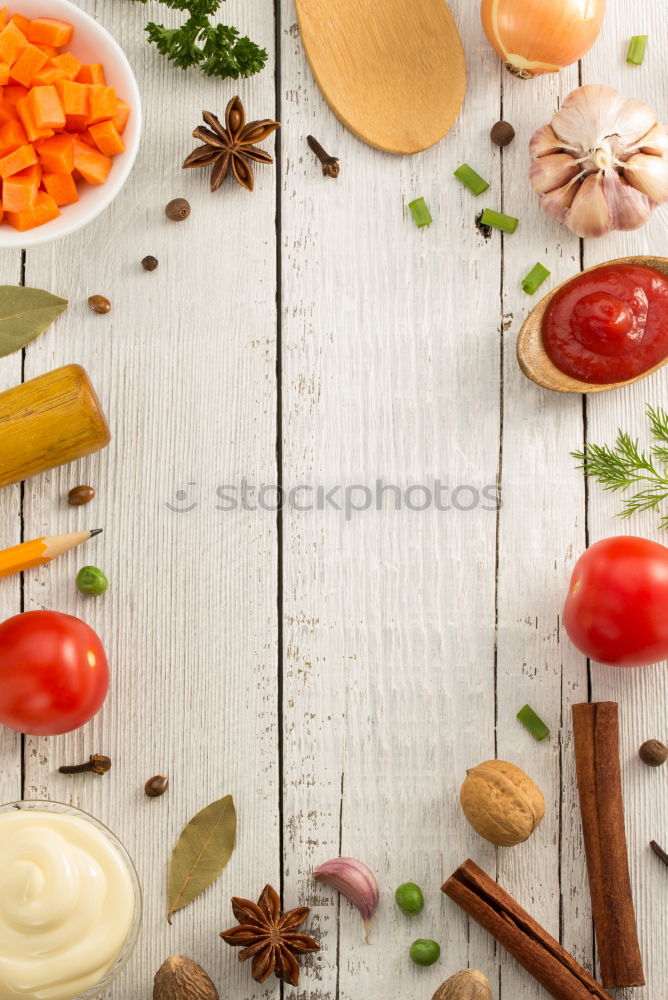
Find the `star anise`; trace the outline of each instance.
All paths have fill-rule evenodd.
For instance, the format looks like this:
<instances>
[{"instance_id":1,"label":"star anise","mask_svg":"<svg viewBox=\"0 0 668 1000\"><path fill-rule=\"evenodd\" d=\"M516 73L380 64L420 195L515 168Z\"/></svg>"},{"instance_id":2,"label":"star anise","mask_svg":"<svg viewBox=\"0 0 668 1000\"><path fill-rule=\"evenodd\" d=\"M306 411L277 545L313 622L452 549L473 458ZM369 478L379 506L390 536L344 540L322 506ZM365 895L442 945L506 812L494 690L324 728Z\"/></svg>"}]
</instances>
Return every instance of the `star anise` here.
<instances>
[{"instance_id":1,"label":"star anise","mask_svg":"<svg viewBox=\"0 0 668 1000\"><path fill-rule=\"evenodd\" d=\"M202 115L208 128L200 125L192 132L193 136L205 143L189 154L183 164L184 168L199 167L212 165L211 190L217 191L230 170L236 181L249 191L253 191L254 179L252 161L270 164L274 161L269 154L253 145L266 139L279 127L280 123L269 119L254 121L247 124L244 106L237 95L228 103L225 114L225 127L212 112L203 111Z\"/></svg>"},{"instance_id":2,"label":"star anise","mask_svg":"<svg viewBox=\"0 0 668 1000\"><path fill-rule=\"evenodd\" d=\"M319 951L321 947L311 938L295 931L304 922L310 911L308 907L299 907L281 914L279 896L270 885L265 885L257 904L249 900L236 897L232 898L232 908L239 925L219 934L225 942L235 947L243 946L238 959L243 962L252 957L252 979L262 984L273 972L277 978L294 986L298 986L299 968L295 955Z\"/></svg>"}]
</instances>

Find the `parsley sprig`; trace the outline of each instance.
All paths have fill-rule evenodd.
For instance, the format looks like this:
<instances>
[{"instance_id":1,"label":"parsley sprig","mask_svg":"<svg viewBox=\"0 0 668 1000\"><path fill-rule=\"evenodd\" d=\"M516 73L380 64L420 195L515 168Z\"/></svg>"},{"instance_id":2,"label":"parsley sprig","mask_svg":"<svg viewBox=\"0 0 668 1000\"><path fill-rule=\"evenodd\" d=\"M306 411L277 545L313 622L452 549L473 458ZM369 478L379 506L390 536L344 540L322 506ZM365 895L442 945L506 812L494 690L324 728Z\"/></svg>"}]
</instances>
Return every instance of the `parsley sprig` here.
<instances>
[{"instance_id":1,"label":"parsley sprig","mask_svg":"<svg viewBox=\"0 0 668 1000\"><path fill-rule=\"evenodd\" d=\"M614 446L587 444L584 451L570 453L582 463L577 467L583 469L586 475L596 479L605 490L614 491L635 490L632 494L623 498L623 508L617 516L628 519L636 512L655 510L659 515L661 528L668 530L668 512L663 512L659 509L668 499L668 412L659 407L648 406L646 411L653 440L648 451L641 450L638 440L632 439L628 434L619 429Z\"/></svg>"},{"instance_id":2,"label":"parsley sprig","mask_svg":"<svg viewBox=\"0 0 668 1000\"><path fill-rule=\"evenodd\" d=\"M150 41L156 45L157 49L178 67L185 69L191 66L199 66L204 75L236 79L253 75L263 68L267 60L267 51L259 46L246 36L240 36L237 28L221 24L212 24L210 18L217 13L223 0L159 0L167 7L185 12L189 15L181 27L171 28L151 22L145 27ZM144 4L148 0L138 0Z\"/></svg>"}]
</instances>

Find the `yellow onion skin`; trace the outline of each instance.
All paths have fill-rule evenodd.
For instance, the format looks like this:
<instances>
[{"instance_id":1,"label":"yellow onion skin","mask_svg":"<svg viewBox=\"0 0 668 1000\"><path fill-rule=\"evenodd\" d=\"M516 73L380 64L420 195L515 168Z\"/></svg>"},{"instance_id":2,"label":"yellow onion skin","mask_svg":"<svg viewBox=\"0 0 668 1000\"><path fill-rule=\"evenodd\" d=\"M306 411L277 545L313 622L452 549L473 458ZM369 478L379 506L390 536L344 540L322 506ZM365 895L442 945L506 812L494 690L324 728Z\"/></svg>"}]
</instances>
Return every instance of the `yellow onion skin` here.
<instances>
[{"instance_id":1,"label":"yellow onion skin","mask_svg":"<svg viewBox=\"0 0 668 1000\"><path fill-rule=\"evenodd\" d=\"M593 45L600 31L605 11L605 0L481 0L481 20L488 39L511 73L525 79L544 73L556 72L580 59Z\"/></svg>"}]
</instances>

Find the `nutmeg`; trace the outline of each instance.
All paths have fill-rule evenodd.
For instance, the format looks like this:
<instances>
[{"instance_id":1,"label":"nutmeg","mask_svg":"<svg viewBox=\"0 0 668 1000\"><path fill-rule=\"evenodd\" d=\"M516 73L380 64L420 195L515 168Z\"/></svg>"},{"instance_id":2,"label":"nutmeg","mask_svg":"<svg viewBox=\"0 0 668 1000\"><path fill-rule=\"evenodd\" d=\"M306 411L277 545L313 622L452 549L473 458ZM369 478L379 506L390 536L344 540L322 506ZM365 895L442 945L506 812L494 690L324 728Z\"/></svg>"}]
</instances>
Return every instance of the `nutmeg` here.
<instances>
[{"instance_id":1,"label":"nutmeg","mask_svg":"<svg viewBox=\"0 0 668 1000\"><path fill-rule=\"evenodd\" d=\"M529 776L513 764L498 760L490 760L469 770L460 792L460 801L466 818L477 833L490 842L498 846L514 846L524 841L532 834L543 818L545 806L542 792Z\"/></svg>"},{"instance_id":2,"label":"nutmeg","mask_svg":"<svg viewBox=\"0 0 668 1000\"><path fill-rule=\"evenodd\" d=\"M213 983L205 970L192 959L182 956L171 956L163 964L154 977L153 1000L218 1000L218 993Z\"/></svg>"},{"instance_id":3,"label":"nutmeg","mask_svg":"<svg viewBox=\"0 0 668 1000\"><path fill-rule=\"evenodd\" d=\"M481 972L477 970L464 970L453 975L438 988L433 996L432 1000L492 1000L491 986L487 977Z\"/></svg>"}]
</instances>

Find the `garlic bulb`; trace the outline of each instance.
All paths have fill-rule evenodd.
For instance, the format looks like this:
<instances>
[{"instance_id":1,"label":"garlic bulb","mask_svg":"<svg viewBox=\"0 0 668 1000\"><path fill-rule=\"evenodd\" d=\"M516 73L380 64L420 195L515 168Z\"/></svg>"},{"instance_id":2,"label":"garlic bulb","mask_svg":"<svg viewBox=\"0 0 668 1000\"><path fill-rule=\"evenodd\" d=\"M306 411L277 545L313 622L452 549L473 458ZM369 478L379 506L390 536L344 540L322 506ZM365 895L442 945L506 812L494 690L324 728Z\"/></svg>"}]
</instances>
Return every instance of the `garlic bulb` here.
<instances>
[{"instance_id":1,"label":"garlic bulb","mask_svg":"<svg viewBox=\"0 0 668 1000\"><path fill-rule=\"evenodd\" d=\"M549 124L537 130L531 140L529 149L531 158L530 181L548 215L564 223L579 237L597 237L614 230L634 230L644 224L655 207L668 199L668 129L658 123L655 113L645 104L635 99L626 99L614 89L598 85L586 85L571 92Z\"/></svg>"},{"instance_id":2,"label":"garlic bulb","mask_svg":"<svg viewBox=\"0 0 668 1000\"><path fill-rule=\"evenodd\" d=\"M481 0L482 24L488 39L511 73L525 79L544 73L555 72L577 61L591 48L600 31L605 11L605 0L516 0Z\"/></svg>"}]
</instances>

